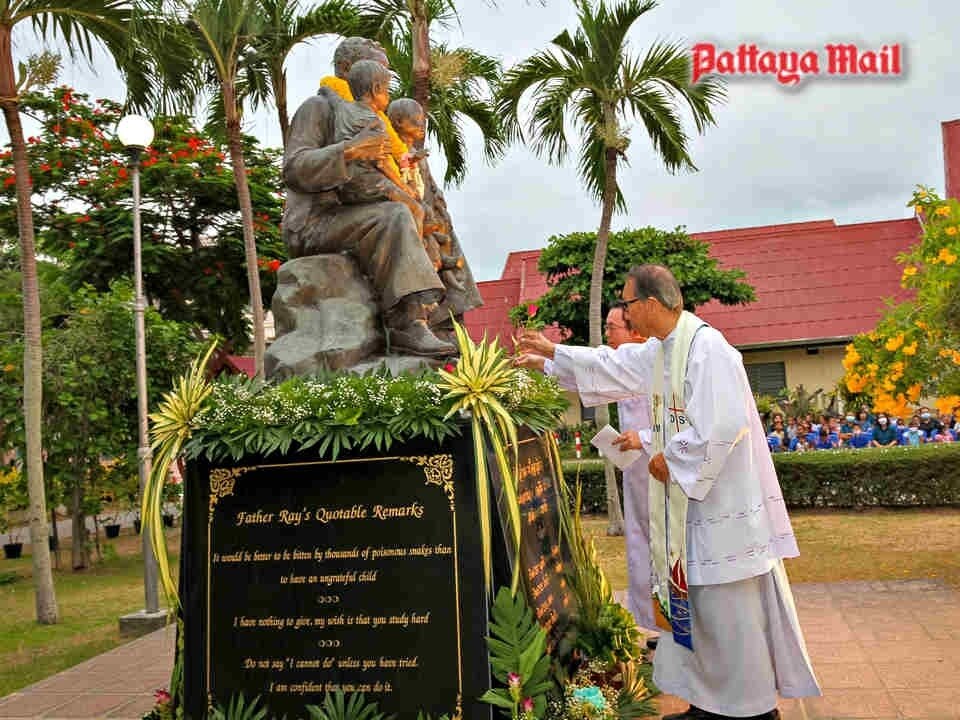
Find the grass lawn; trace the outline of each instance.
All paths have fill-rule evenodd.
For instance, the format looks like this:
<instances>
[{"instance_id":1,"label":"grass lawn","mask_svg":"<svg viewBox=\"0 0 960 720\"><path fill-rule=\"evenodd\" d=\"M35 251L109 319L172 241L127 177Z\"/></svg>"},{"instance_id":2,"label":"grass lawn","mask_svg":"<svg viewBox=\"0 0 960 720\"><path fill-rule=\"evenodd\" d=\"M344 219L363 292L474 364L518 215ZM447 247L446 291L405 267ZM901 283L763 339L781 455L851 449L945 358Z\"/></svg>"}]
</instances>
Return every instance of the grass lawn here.
<instances>
[{"instance_id":1,"label":"grass lawn","mask_svg":"<svg viewBox=\"0 0 960 720\"><path fill-rule=\"evenodd\" d=\"M141 610L144 606L140 537L126 527L118 539L107 541L117 553L105 551L106 560L84 571L54 570L54 579L61 620L56 626L36 624L31 561L29 555L17 560L0 560L0 574L16 572L17 578L15 582L0 585L0 697L75 665L126 642L119 637L118 620L121 615ZM178 554L179 527L166 531L172 562ZM68 546L60 549L60 568L69 567L70 555Z\"/></svg>"},{"instance_id":2,"label":"grass lawn","mask_svg":"<svg viewBox=\"0 0 960 720\"><path fill-rule=\"evenodd\" d=\"M887 580L913 578L938 578L960 589L960 509L873 509L865 512L820 510L791 512L791 518L800 548L800 557L785 562L791 582L831 582L845 580ZM624 538L606 536L606 518L585 518L585 530L594 536L600 562L613 589L620 590L628 587Z\"/></svg>"}]
</instances>

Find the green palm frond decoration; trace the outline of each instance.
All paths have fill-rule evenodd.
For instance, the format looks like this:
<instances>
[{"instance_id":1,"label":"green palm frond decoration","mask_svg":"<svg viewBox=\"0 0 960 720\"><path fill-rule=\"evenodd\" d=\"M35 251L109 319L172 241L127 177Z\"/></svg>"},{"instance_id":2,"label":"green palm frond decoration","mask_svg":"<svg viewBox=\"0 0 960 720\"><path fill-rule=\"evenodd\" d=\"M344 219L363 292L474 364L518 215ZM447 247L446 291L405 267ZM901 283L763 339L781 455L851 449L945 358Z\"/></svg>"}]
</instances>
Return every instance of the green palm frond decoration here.
<instances>
[{"instance_id":1,"label":"green palm frond decoration","mask_svg":"<svg viewBox=\"0 0 960 720\"><path fill-rule=\"evenodd\" d=\"M255 697L252 701L247 702L242 693L232 697L229 703L226 707L219 705L214 708L210 715L210 720L268 720L268 710L261 702L259 696Z\"/></svg>"},{"instance_id":2,"label":"green palm frond decoration","mask_svg":"<svg viewBox=\"0 0 960 720\"><path fill-rule=\"evenodd\" d=\"M151 542L157 559L160 580L168 600L168 607L172 609L179 605L177 586L172 577L162 526L162 503L163 491L171 465L175 462L191 433L192 423L213 388L206 376L206 366L218 343L214 341L204 354L196 359L188 372L177 381L172 392L165 393L157 411L150 415L152 444L154 462L141 502L141 514L143 526L149 529Z\"/></svg>"},{"instance_id":3,"label":"green palm frond decoration","mask_svg":"<svg viewBox=\"0 0 960 720\"><path fill-rule=\"evenodd\" d=\"M503 489L509 514L509 531L512 537L512 546L518 550L511 586L515 593L519 583L519 556L521 525L516 477L517 455L517 434L514 419L501 402L500 398L507 390L516 371L496 340L489 344L485 338L478 344L474 344L461 324L454 323L461 358L453 372L438 370L443 382L440 387L447 391L445 398L452 400L453 404L446 417L462 412L470 414L476 466L478 508L480 513L483 565L488 587L492 586L491 539L491 500L489 490L489 472L485 450L486 441L490 444L503 480ZM513 464L508 456L509 447L513 447Z\"/></svg>"},{"instance_id":4,"label":"green palm frond decoration","mask_svg":"<svg viewBox=\"0 0 960 720\"><path fill-rule=\"evenodd\" d=\"M367 701L363 693L352 693L347 697L341 689L332 693L326 692L321 706L309 705L306 708L312 720L393 720L396 715L386 715L379 710L377 702Z\"/></svg>"}]
</instances>

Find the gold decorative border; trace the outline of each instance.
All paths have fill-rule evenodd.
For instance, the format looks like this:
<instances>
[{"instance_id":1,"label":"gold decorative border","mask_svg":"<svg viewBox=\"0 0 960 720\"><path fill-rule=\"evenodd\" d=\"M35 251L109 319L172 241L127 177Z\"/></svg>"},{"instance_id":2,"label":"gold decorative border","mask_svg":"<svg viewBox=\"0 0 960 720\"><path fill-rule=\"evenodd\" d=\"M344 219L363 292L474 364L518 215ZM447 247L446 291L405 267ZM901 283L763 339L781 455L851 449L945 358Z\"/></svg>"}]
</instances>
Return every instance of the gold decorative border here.
<instances>
[{"instance_id":1,"label":"gold decorative border","mask_svg":"<svg viewBox=\"0 0 960 720\"><path fill-rule=\"evenodd\" d=\"M236 479L250 471L280 467L295 467L366 462L381 462L395 460L413 463L421 467L425 476L425 485L434 485L440 488L448 498L452 521L457 640L457 661L458 683L455 710L451 720L460 720L462 716L462 685L463 681L461 627L461 603L459 578L458 540L455 501L455 486L453 482L454 460L451 454L413 456L393 456L339 460L265 464L235 468L212 468L209 475L210 491L207 533L207 566L206 589L207 622L205 636L206 660L205 686L207 691L208 711L213 710L213 696L211 686L210 646L211 642L211 616L212 556L211 551L214 511L221 498L233 495Z\"/></svg>"},{"instance_id":2,"label":"gold decorative border","mask_svg":"<svg viewBox=\"0 0 960 720\"><path fill-rule=\"evenodd\" d=\"M455 510L455 487L452 481L453 471L453 457L449 453L429 456L411 456L398 459L417 464L423 468L427 485L438 485L448 497L451 511Z\"/></svg>"}]
</instances>

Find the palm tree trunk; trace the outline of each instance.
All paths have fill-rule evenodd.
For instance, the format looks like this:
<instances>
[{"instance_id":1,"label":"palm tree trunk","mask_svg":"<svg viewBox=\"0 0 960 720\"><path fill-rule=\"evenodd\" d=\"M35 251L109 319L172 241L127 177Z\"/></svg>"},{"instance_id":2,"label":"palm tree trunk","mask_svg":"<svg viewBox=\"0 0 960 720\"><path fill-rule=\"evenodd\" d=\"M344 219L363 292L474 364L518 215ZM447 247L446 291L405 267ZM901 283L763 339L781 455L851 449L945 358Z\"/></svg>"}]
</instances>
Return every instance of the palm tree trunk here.
<instances>
[{"instance_id":1,"label":"palm tree trunk","mask_svg":"<svg viewBox=\"0 0 960 720\"><path fill-rule=\"evenodd\" d=\"M228 144L235 181L242 222L246 265L254 330L255 377L263 379L264 374L265 337L264 314L259 274L252 205L242 148L240 118L233 85L229 83L223 83L223 90Z\"/></svg>"},{"instance_id":2,"label":"palm tree trunk","mask_svg":"<svg viewBox=\"0 0 960 720\"><path fill-rule=\"evenodd\" d=\"M283 147L285 150L289 131L289 118L287 104L287 80L285 71L281 68L278 73L273 73L274 78L272 82L274 96L277 109Z\"/></svg>"},{"instance_id":3,"label":"palm tree trunk","mask_svg":"<svg viewBox=\"0 0 960 720\"><path fill-rule=\"evenodd\" d=\"M50 552L47 537L45 489L43 473L42 436L42 351L40 303L31 201L30 172L16 94L10 27L3 25L0 29L0 101L11 141L15 175L23 295L25 340L24 361L24 415L26 442L26 466L29 502L29 518L37 621L44 624L58 623L59 614L52 577Z\"/></svg>"},{"instance_id":4,"label":"palm tree trunk","mask_svg":"<svg viewBox=\"0 0 960 720\"><path fill-rule=\"evenodd\" d=\"M431 66L429 35L429 21L425 0L412 0L411 6L412 24L412 66L413 98L420 104L424 111L425 117L429 117L430 74ZM423 145L422 140L419 145Z\"/></svg>"},{"instance_id":5,"label":"palm tree trunk","mask_svg":"<svg viewBox=\"0 0 960 720\"><path fill-rule=\"evenodd\" d=\"M589 307L589 326L590 344L595 347L601 344L601 312L603 280L609 235L617 189L616 175L617 163L617 152L615 148L608 147L605 152L605 185L603 190L601 223L598 231L591 276ZM604 465L607 496L608 526L607 535L623 535L624 529L623 516L614 468L609 458ZM609 424L609 411L607 405L602 405L597 408L596 417L598 428Z\"/></svg>"}]
</instances>

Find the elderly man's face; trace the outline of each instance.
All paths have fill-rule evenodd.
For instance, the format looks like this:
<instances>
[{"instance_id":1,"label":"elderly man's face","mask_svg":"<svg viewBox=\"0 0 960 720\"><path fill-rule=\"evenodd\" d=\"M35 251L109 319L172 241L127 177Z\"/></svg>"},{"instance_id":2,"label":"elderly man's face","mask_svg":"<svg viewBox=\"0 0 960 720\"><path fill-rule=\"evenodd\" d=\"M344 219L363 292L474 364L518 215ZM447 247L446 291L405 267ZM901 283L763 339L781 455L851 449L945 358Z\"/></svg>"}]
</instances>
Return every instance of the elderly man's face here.
<instances>
[{"instance_id":1,"label":"elderly man's face","mask_svg":"<svg viewBox=\"0 0 960 720\"><path fill-rule=\"evenodd\" d=\"M640 334L648 337L653 334L653 327L651 323L653 306L656 301L648 297L644 298L638 297L632 278L627 278L621 296L622 300L627 304L627 315L630 327Z\"/></svg>"}]
</instances>

